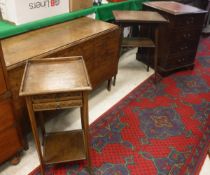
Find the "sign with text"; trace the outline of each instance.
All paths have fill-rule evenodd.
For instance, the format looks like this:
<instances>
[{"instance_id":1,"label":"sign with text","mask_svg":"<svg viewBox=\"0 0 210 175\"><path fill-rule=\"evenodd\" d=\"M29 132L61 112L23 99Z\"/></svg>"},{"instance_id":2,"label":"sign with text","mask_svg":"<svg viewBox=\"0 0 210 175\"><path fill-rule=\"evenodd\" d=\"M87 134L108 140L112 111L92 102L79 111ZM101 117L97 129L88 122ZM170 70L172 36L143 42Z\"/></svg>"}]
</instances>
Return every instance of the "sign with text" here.
<instances>
[{"instance_id":1,"label":"sign with text","mask_svg":"<svg viewBox=\"0 0 210 175\"><path fill-rule=\"evenodd\" d=\"M45 18L65 13L69 12L69 0L0 0L0 6L2 14L2 18L5 20L9 21L16 24L17 25Z\"/></svg>"}]
</instances>

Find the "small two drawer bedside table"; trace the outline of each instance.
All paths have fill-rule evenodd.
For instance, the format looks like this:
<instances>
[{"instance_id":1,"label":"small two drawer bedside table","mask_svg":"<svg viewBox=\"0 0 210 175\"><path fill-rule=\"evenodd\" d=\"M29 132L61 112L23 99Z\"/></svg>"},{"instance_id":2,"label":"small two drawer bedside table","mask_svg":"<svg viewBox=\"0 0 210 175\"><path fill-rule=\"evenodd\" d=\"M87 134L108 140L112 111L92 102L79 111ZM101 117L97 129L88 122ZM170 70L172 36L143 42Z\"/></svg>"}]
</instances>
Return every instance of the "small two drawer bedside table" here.
<instances>
[{"instance_id":1,"label":"small two drawer bedside table","mask_svg":"<svg viewBox=\"0 0 210 175\"><path fill-rule=\"evenodd\" d=\"M157 82L158 62L158 56L159 28L161 25L169 23L168 22L168 20L163 17L163 16L156 12L150 11L131 11L117 10L112 12L115 19L115 22L121 26L123 31L124 27L137 25L138 26L146 26L148 31L150 31L150 35L151 35L151 31L154 31L154 38L153 40L151 36L145 37L135 37L123 38L122 36L122 42L121 46L124 47L137 47L138 49L143 48L150 48L154 49L154 59L153 57L154 63L154 67L155 75L154 79L155 83ZM149 60L147 60L147 71L149 71ZM148 57L152 54L148 53Z\"/></svg>"},{"instance_id":2,"label":"small two drawer bedside table","mask_svg":"<svg viewBox=\"0 0 210 175\"><path fill-rule=\"evenodd\" d=\"M92 89L84 62L82 57L79 56L75 57L49 58L29 60L26 65L20 89L20 96L25 96L32 130L40 162L42 175L45 175L45 165L50 164L81 160L87 159L89 170L91 172L91 163L89 149L89 141L88 132L89 128L88 117L88 92ZM60 109L73 108L78 106L81 110L81 119L82 129L78 130L56 132L52 133L47 133L43 132L43 150L42 150L38 133L35 111L57 110ZM40 128L45 131L44 126Z\"/></svg>"}]
</instances>

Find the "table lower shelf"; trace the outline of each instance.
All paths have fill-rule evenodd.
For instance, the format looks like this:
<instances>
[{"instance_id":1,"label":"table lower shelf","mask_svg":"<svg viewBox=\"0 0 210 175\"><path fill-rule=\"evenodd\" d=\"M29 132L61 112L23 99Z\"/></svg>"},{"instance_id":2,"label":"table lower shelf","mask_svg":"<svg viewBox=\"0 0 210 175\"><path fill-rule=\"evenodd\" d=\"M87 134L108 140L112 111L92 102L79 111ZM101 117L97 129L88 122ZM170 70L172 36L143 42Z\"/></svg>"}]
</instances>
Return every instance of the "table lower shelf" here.
<instances>
[{"instance_id":1,"label":"table lower shelf","mask_svg":"<svg viewBox=\"0 0 210 175\"><path fill-rule=\"evenodd\" d=\"M155 44L151 39L147 38L123 38L122 45L122 47L140 47L151 48L155 48Z\"/></svg>"},{"instance_id":2,"label":"table lower shelf","mask_svg":"<svg viewBox=\"0 0 210 175\"><path fill-rule=\"evenodd\" d=\"M68 131L52 133L48 133L45 137L44 144L44 153L43 157L45 164L61 163L66 162L73 161L82 160L86 159L86 155L84 139L84 134L83 130L75 130L71 131Z\"/></svg>"}]
</instances>

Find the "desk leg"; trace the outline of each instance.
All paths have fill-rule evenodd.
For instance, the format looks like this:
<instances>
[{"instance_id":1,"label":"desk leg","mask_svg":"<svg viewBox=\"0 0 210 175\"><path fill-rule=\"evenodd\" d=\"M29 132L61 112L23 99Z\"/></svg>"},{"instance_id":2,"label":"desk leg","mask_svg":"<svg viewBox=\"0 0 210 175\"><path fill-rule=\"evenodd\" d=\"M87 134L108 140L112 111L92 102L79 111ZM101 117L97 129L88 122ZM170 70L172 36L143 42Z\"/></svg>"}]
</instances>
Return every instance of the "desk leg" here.
<instances>
[{"instance_id":1,"label":"desk leg","mask_svg":"<svg viewBox=\"0 0 210 175\"><path fill-rule=\"evenodd\" d=\"M86 154L88 165L89 173L92 174L91 165L90 151L89 148L89 121L88 117L89 119L88 112L88 92L83 92L83 105L81 109L82 126L84 131L85 143Z\"/></svg>"},{"instance_id":2,"label":"desk leg","mask_svg":"<svg viewBox=\"0 0 210 175\"><path fill-rule=\"evenodd\" d=\"M157 82L157 78L158 64L158 39L159 29L157 25L155 28L155 46L154 61L154 68L155 74L154 81L156 85Z\"/></svg>"},{"instance_id":3,"label":"desk leg","mask_svg":"<svg viewBox=\"0 0 210 175\"><path fill-rule=\"evenodd\" d=\"M109 92L110 90L111 92L111 86L112 78L108 80L107 88Z\"/></svg>"},{"instance_id":4,"label":"desk leg","mask_svg":"<svg viewBox=\"0 0 210 175\"><path fill-rule=\"evenodd\" d=\"M40 127L42 135L42 145L44 145L44 138L46 134L45 125L45 121L44 116L42 111L39 112L39 117Z\"/></svg>"},{"instance_id":5,"label":"desk leg","mask_svg":"<svg viewBox=\"0 0 210 175\"><path fill-rule=\"evenodd\" d=\"M115 74L113 82L113 86L117 85L116 84L116 78L117 74L116 76Z\"/></svg>"},{"instance_id":6,"label":"desk leg","mask_svg":"<svg viewBox=\"0 0 210 175\"><path fill-rule=\"evenodd\" d=\"M26 97L26 102L29 115L31 125L34 138L36 147L38 153L39 161L40 159L41 169L41 173L42 175L46 174L44 172L44 164L42 156L41 145L40 146L39 136L37 128L37 125L34 112L33 110L31 98L30 97Z\"/></svg>"}]
</instances>

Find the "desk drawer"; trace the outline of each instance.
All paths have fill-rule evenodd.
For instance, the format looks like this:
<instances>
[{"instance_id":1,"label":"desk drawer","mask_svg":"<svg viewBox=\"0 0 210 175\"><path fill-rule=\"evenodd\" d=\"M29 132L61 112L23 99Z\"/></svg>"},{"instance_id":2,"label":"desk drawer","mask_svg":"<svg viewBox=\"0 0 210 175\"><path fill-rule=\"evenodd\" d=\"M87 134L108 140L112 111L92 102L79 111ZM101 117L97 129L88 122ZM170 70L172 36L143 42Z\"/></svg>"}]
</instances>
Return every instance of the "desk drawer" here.
<instances>
[{"instance_id":1,"label":"desk drawer","mask_svg":"<svg viewBox=\"0 0 210 175\"><path fill-rule=\"evenodd\" d=\"M7 128L12 126L12 124L13 126L15 121L14 119L11 103L11 101L9 100L2 100L4 101L0 101L0 132L5 130Z\"/></svg>"},{"instance_id":2,"label":"desk drawer","mask_svg":"<svg viewBox=\"0 0 210 175\"><path fill-rule=\"evenodd\" d=\"M166 63L168 65L164 65L168 68L166 69L175 69L183 67L189 65L193 64L195 59L195 54L193 52L189 52L185 54L179 54L169 55L168 59Z\"/></svg>"},{"instance_id":3,"label":"desk drawer","mask_svg":"<svg viewBox=\"0 0 210 175\"><path fill-rule=\"evenodd\" d=\"M37 95L32 97L32 102L35 103L44 103L49 102L60 101L64 101L78 99L82 99L82 93L80 92L72 92L70 93L51 94L41 95Z\"/></svg>"},{"instance_id":4,"label":"desk drawer","mask_svg":"<svg viewBox=\"0 0 210 175\"><path fill-rule=\"evenodd\" d=\"M73 107L81 107L83 104L82 99L74 99L76 100L60 101L47 102L43 103L37 103L33 104L33 110L36 111L41 111L52 110L65 109Z\"/></svg>"},{"instance_id":5,"label":"desk drawer","mask_svg":"<svg viewBox=\"0 0 210 175\"><path fill-rule=\"evenodd\" d=\"M173 43L174 42L184 42L186 41L195 42L197 43L200 36L200 29L195 29L185 30L179 29L181 30L175 30L174 32L174 29L171 33L171 35L174 39Z\"/></svg>"},{"instance_id":6,"label":"desk drawer","mask_svg":"<svg viewBox=\"0 0 210 175\"><path fill-rule=\"evenodd\" d=\"M189 28L195 27L198 28L202 26L203 25L204 15L206 14L186 14L188 15L183 14L185 15L171 16L170 17L170 25L173 29L178 27Z\"/></svg>"},{"instance_id":7,"label":"desk drawer","mask_svg":"<svg viewBox=\"0 0 210 175\"><path fill-rule=\"evenodd\" d=\"M171 44L170 49L170 54L182 54L182 55L186 53L187 52L192 52L196 53L197 49L197 42L186 42L182 41L184 42L176 42L178 43L174 42L175 43Z\"/></svg>"},{"instance_id":8,"label":"desk drawer","mask_svg":"<svg viewBox=\"0 0 210 175\"><path fill-rule=\"evenodd\" d=\"M80 92L72 92L68 93L52 94L40 95L32 96L32 100L33 106L34 111L53 110L58 109L63 109L76 106L82 106L82 93Z\"/></svg>"}]
</instances>

